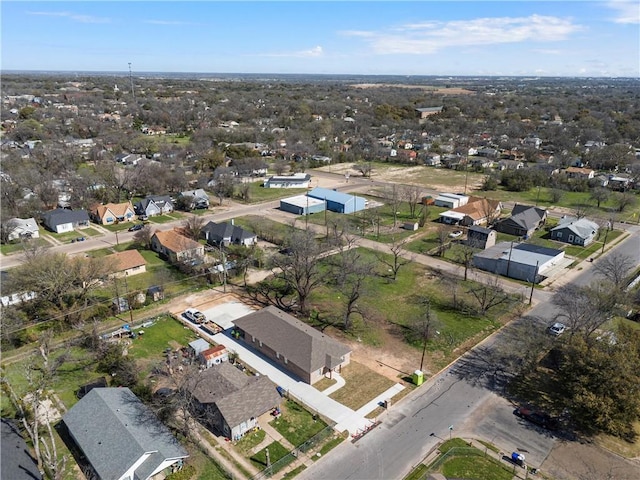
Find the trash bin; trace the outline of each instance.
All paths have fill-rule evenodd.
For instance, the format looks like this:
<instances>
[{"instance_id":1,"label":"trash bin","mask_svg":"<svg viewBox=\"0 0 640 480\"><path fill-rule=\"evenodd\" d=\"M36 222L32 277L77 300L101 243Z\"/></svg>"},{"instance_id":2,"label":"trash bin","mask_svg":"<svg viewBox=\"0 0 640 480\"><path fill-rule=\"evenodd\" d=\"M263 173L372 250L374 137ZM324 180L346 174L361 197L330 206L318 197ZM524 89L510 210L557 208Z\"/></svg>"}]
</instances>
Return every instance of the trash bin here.
<instances>
[{"instance_id":1,"label":"trash bin","mask_svg":"<svg viewBox=\"0 0 640 480\"><path fill-rule=\"evenodd\" d=\"M424 381L424 374L421 370L416 370L413 374L412 378L413 382L416 386L420 386Z\"/></svg>"}]
</instances>

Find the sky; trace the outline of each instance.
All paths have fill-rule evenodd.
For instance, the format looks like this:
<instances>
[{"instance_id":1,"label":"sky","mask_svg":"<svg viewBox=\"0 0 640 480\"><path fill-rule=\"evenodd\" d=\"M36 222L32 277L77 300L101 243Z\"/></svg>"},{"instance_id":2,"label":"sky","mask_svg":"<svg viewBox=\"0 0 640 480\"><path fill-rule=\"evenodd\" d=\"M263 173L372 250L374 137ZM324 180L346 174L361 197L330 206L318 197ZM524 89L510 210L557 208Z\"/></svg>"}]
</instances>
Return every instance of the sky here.
<instances>
[{"instance_id":1,"label":"sky","mask_svg":"<svg viewBox=\"0 0 640 480\"><path fill-rule=\"evenodd\" d=\"M312 74L528 76L640 77L640 0L564 1L428 1L241 1L74 1L68 2L3 0L0 4L1 26L1 49L0 66L1 70L102 71L127 72L130 64L133 72L167 72Z\"/></svg>"}]
</instances>

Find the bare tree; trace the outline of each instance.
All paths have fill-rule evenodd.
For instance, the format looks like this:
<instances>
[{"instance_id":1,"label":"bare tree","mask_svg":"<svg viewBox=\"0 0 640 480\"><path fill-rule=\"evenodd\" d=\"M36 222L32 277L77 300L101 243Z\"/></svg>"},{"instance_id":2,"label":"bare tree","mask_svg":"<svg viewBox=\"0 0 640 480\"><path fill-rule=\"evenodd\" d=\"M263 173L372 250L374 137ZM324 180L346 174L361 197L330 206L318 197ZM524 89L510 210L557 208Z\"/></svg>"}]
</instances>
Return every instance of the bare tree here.
<instances>
[{"instance_id":1,"label":"bare tree","mask_svg":"<svg viewBox=\"0 0 640 480\"><path fill-rule=\"evenodd\" d=\"M7 219L3 217L0 223L0 243L5 244L9 243L9 238L16 230L18 226L16 222L12 219Z\"/></svg>"},{"instance_id":2,"label":"bare tree","mask_svg":"<svg viewBox=\"0 0 640 480\"><path fill-rule=\"evenodd\" d=\"M408 204L411 218L417 218L417 208L421 201L422 195L422 187L415 185L403 185L401 188L401 195Z\"/></svg>"},{"instance_id":3,"label":"bare tree","mask_svg":"<svg viewBox=\"0 0 640 480\"><path fill-rule=\"evenodd\" d=\"M182 230L187 238L197 241L200 239L205 222L203 217L196 215L192 215L183 221Z\"/></svg>"},{"instance_id":4,"label":"bare tree","mask_svg":"<svg viewBox=\"0 0 640 480\"><path fill-rule=\"evenodd\" d=\"M579 333L587 342L601 326L608 321L614 310L616 301L609 288L594 284L590 286L577 286L569 284L558 291L551 302L559 308L557 319L566 325L568 329L568 336L570 341Z\"/></svg>"},{"instance_id":5,"label":"bare tree","mask_svg":"<svg viewBox=\"0 0 640 480\"><path fill-rule=\"evenodd\" d=\"M622 212L628 207L635 205L636 199L633 194L626 192L621 193L617 193L615 197L615 201L617 206L618 212Z\"/></svg>"},{"instance_id":6,"label":"bare tree","mask_svg":"<svg viewBox=\"0 0 640 480\"><path fill-rule=\"evenodd\" d=\"M278 270L275 275L293 290L297 293L299 310L303 313L308 313L308 298L312 291L323 282L323 276L317 260L321 252L320 247L312 232L308 230L302 231L294 229L287 244L289 255L276 255L272 260L274 267Z\"/></svg>"},{"instance_id":7,"label":"bare tree","mask_svg":"<svg viewBox=\"0 0 640 480\"><path fill-rule=\"evenodd\" d=\"M616 290L620 291L624 289L626 286L629 275L631 271L636 265L634 259L630 256L617 252L612 252L597 260L595 268L597 273L613 284Z\"/></svg>"},{"instance_id":8,"label":"bare tree","mask_svg":"<svg viewBox=\"0 0 640 480\"><path fill-rule=\"evenodd\" d=\"M478 282L471 286L468 291L476 301L478 306L477 310L480 315L485 315L493 308L510 301L510 296L501 288L498 277L493 277L485 283L482 282Z\"/></svg>"},{"instance_id":9,"label":"bare tree","mask_svg":"<svg viewBox=\"0 0 640 480\"><path fill-rule=\"evenodd\" d=\"M155 228L149 224L143 226L143 228L139 230L134 234L133 238L134 242L142 246L147 249L150 249L151 245L151 239L155 232Z\"/></svg>"},{"instance_id":10,"label":"bare tree","mask_svg":"<svg viewBox=\"0 0 640 480\"><path fill-rule=\"evenodd\" d=\"M371 162L362 162L353 166L352 168L357 171L361 173L363 177L368 178L366 177L371 177L372 171L373 171L373 167Z\"/></svg>"},{"instance_id":11,"label":"bare tree","mask_svg":"<svg viewBox=\"0 0 640 480\"><path fill-rule=\"evenodd\" d=\"M26 392L17 393L2 368L0 382L4 393L17 411L21 422L31 441L40 472L45 473L54 480L62 479L68 457L64 455L59 457L52 425L54 420L49 415L49 409L44 405L49 397L49 390L60 366L68 359L66 354L60 355L54 360L50 359L50 336L43 336L38 349L40 358L32 357L25 367ZM43 427L46 433L42 433Z\"/></svg>"},{"instance_id":12,"label":"bare tree","mask_svg":"<svg viewBox=\"0 0 640 480\"><path fill-rule=\"evenodd\" d=\"M442 224L437 227L436 234L436 238L438 245L437 255L441 257L444 256L446 250L449 243L449 231L451 230Z\"/></svg>"},{"instance_id":13,"label":"bare tree","mask_svg":"<svg viewBox=\"0 0 640 480\"><path fill-rule=\"evenodd\" d=\"M397 278L398 272L402 267L411 262L403 257L404 251L407 240L397 240L394 238L389 246L389 251L391 255L391 260L385 255L378 255L378 259L386 266L388 267L391 273L390 277L394 282Z\"/></svg>"},{"instance_id":14,"label":"bare tree","mask_svg":"<svg viewBox=\"0 0 640 480\"><path fill-rule=\"evenodd\" d=\"M600 208L602 202L606 202L610 197L611 193L608 189L601 187L596 187L591 191L590 198L596 202L597 208Z\"/></svg>"},{"instance_id":15,"label":"bare tree","mask_svg":"<svg viewBox=\"0 0 640 480\"><path fill-rule=\"evenodd\" d=\"M421 298L419 303L422 305L422 313L414 317L413 318L408 325L408 327L412 333L416 335L422 342L422 352L420 366L419 370L422 371L423 369L427 346L428 341L432 338L434 333L436 333L441 324L437 317L432 311L430 299L425 297L426 298Z\"/></svg>"},{"instance_id":16,"label":"bare tree","mask_svg":"<svg viewBox=\"0 0 640 480\"><path fill-rule=\"evenodd\" d=\"M390 186L385 187L383 195L384 195L384 198L392 212L394 220L393 226L396 227L397 225L397 217L401 205L403 200L402 199L400 188L395 183Z\"/></svg>"},{"instance_id":17,"label":"bare tree","mask_svg":"<svg viewBox=\"0 0 640 480\"><path fill-rule=\"evenodd\" d=\"M469 268L472 264L473 257L476 252L475 248L470 244L461 244L457 246L455 252L455 256L456 260L463 265L464 269L464 280L467 281L468 277L468 272Z\"/></svg>"}]
</instances>

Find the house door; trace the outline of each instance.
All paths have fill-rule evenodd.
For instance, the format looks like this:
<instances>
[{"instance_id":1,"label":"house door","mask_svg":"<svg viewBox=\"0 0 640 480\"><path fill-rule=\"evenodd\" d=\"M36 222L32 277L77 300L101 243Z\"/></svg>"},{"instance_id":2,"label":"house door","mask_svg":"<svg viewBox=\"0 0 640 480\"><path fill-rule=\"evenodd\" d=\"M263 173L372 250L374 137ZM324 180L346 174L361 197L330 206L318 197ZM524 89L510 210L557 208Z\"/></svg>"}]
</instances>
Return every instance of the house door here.
<instances>
[{"instance_id":1,"label":"house door","mask_svg":"<svg viewBox=\"0 0 640 480\"><path fill-rule=\"evenodd\" d=\"M573 235L569 235L568 240L569 243L573 243L574 239L574 236Z\"/></svg>"}]
</instances>

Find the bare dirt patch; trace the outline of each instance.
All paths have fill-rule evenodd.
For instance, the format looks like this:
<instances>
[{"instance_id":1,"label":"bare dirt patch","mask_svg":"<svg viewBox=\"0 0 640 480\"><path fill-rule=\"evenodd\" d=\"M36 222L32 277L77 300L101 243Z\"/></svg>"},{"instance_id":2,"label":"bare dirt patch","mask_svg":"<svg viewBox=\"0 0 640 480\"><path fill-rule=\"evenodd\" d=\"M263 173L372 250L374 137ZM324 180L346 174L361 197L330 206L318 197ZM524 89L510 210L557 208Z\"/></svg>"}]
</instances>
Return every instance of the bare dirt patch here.
<instances>
[{"instance_id":1,"label":"bare dirt patch","mask_svg":"<svg viewBox=\"0 0 640 480\"><path fill-rule=\"evenodd\" d=\"M593 444L576 442L559 442L542 465L542 471L554 478L560 478L568 480L578 480L587 478L600 479L632 480L640 478L640 462L627 460Z\"/></svg>"}]
</instances>

